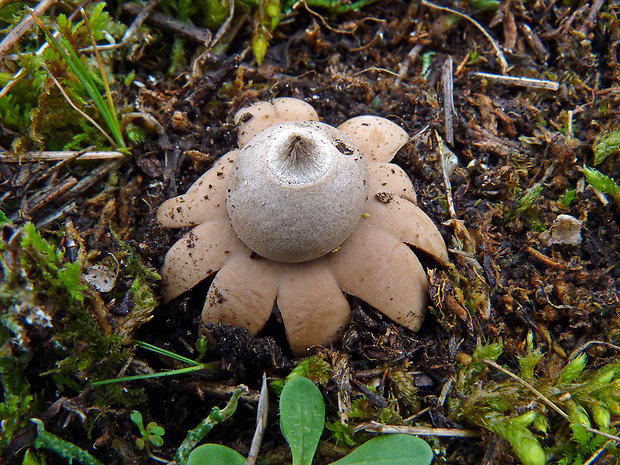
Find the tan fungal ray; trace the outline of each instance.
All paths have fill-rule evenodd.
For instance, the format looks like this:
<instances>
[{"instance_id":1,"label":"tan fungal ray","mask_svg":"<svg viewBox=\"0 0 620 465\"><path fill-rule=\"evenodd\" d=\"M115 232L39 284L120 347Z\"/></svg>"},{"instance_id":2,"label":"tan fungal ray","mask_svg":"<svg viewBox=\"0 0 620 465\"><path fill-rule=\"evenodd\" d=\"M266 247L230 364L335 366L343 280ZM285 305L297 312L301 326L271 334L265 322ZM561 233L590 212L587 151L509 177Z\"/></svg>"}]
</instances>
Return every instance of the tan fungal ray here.
<instances>
[{"instance_id":1,"label":"tan fungal ray","mask_svg":"<svg viewBox=\"0 0 620 465\"><path fill-rule=\"evenodd\" d=\"M379 230L372 224L363 221L341 248L329 257L330 265L340 286L345 292L357 296L383 313L393 321L416 332L422 324L428 289L428 285L426 275L418 259L408 247L390 233Z\"/></svg>"},{"instance_id":2,"label":"tan fungal ray","mask_svg":"<svg viewBox=\"0 0 620 465\"><path fill-rule=\"evenodd\" d=\"M162 275L162 295L164 302L168 302L194 286L201 281L221 268L228 260L232 256L237 253L250 253L249 249L239 240L226 219L221 219L204 223L196 227L186 234L170 248L167 254L161 271Z\"/></svg>"},{"instance_id":3,"label":"tan fungal ray","mask_svg":"<svg viewBox=\"0 0 620 465\"><path fill-rule=\"evenodd\" d=\"M335 339L347 327L350 317L350 307L324 257L307 263L286 265L285 271L282 275L278 292L277 303L282 317L290 347L295 354L299 356L306 354L308 348L318 345L322 345Z\"/></svg>"},{"instance_id":4,"label":"tan fungal ray","mask_svg":"<svg viewBox=\"0 0 620 465\"><path fill-rule=\"evenodd\" d=\"M238 111L234 116L234 120L238 127L238 146L242 148L255 136L260 132L272 126L283 122L300 121L319 121L318 116L314 108L302 100L291 98L278 98L271 102L257 102Z\"/></svg>"},{"instance_id":5,"label":"tan fungal ray","mask_svg":"<svg viewBox=\"0 0 620 465\"><path fill-rule=\"evenodd\" d=\"M226 195L228 184L228 179L238 150L233 150L222 157L188 189L187 193L165 201L159 208L157 214L157 221L163 226L169 228L177 228L196 225L207 221L226 217Z\"/></svg>"},{"instance_id":6,"label":"tan fungal ray","mask_svg":"<svg viewBox=\"0 0 620 465\"><path fill-rule=\"evenodd\" d=\"M375 228L385 230L400 240L431 255L435 259L442 263L448 263L448 254L444 240L432 220L415 204L409 201L390 194L379 194L367 200L365 211L368 215L361 220Z\"/></svg>"},{"instance_id":7,"label":"tan fungal ray","mask_svg":"<svg viewBox=\"0 0 620 465\"><path fill-rule=\"evenodd\" d=\"M272 102L279 120L278 123L285 122L304 121L319 121L318 115L315 109L309 104L300 99L283 97L281 98L277 98Z\"/></svg>"},{"instance_id":8,"label":"tan fungal ray","mask_svg":"<svg viewBox=\"0 0 620 465\"><path fill-rule=\"evenodd\" d=\"M416 203L417 201L415 190L410 179L400 167L394 164L388 163L372 162L368 163L369 177L369 184L368 193L369 197L373 197L379 193L385 192L398 195Z\"/></svg>"},{"instance_id":9,"label":"tan fungal ray","mask_svg":"<svg viewBox=\"0 0 620 465\"><path fill-rule=\"evenodd\" d=\"M216 275L209 289L202 314L202 322L207 323L222 323L247 328L251 336L255 336L262 328L270 317L275 301L282 272L282 265L252 254L248 250L231 258Z\"/></svg>"},{"instance_id":10,"label":"tan fungal ray","mask_svg":"<svg viewBox=\"0 0 620 465\"><path fill-rule=\"evenodd\" d=\"M406 131L396 124L384 118L370 115L356 117L348 120L337 128L349 137L354 144L360 151L370 165L370 161L390 162L398 150L407 143L409 137Z\"/></svg>"}]
</instances>

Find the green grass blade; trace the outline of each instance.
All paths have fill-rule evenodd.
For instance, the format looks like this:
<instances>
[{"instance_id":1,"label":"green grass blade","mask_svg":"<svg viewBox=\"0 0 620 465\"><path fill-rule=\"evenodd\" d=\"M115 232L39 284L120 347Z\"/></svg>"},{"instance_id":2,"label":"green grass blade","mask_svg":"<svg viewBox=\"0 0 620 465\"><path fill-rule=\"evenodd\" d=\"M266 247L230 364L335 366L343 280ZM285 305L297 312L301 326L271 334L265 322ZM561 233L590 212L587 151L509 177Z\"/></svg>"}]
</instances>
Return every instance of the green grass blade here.
<instances>
[{"instance_id":1,"label":"green grass blade","mask_svg":"<svg viewBox=\"0 0 620 465\"><path fill-rule=\"evenodd\" d=\"M153 345L142 341L134 340L134 342L137 346L142 348L159 354L164 355L182 362L195 366L200 366L204 365L200 363L188 358L167 350Z\"/></svg>"},{"instance_id":2,"label":"green grass blade","mask_svg":"<svg viewBox=\"0 0 620 465\"><path fill-rule=\"evenodd\" d=\"M203 370L212 370L217 367L213 364L201 364L199 365L163 372L153 373L142 375L129 376L99 381L91 383L92 386L99 386L129 381L157 378L169 376L173 376Z\"/></svg>"},{"instance_id":3,"label":"green grass blade","mask_svg":"<svg viewBox=\"0 0 620 465\"><path fill-rule=\"evenodd\" d=\"M108 127L112 133L115 140L120 147L125 147L122 137L119 124L115 114L108 106L99 92L96 84L91 74L83 65L76 54L65 39L61 37L61 41L68 53L69 62L67 62L86 90L89 95L92 99L99 112L104 119Z\"/></svg>"},{"instance_id":4,"label":"green grass blade","mask_svg":"<svg viewBox=\"0 0 620 465\"><path fill-rule=\"evenodd\" d=\"M122 148L126 147L123 140L119 124L115 114L112 117L110 108L107 106L98 90L95 82L88 70L84 67L76 54L65 39L57 40L51 33L49 29L36 15L32 9L28 8L29 13L34 20L43 31L46 37L49 42L61 56L78 79L92 100L112 134L117 145Z\"/></svg>"}]
</instances>

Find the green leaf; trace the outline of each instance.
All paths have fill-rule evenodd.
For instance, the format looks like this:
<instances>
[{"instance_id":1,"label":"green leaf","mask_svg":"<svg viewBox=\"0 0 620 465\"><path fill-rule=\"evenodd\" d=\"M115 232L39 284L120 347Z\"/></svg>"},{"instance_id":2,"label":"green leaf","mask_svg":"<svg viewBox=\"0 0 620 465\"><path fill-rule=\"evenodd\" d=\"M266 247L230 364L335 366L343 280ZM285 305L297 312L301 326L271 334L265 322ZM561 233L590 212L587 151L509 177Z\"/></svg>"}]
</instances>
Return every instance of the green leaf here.
<instances>
[{"instance_id":1,"label":"green leaf","mask_svg":"<svg viewBox=\"0 0 620 465\"><path fill-rule=\"evenodd\" d=\"M159 447L161 447L162 446L164 441L162 440L164 439L159 436L155 435L151 435L149 436L149 440L154 446Z\"/></svg>"},{"instance_id":2,"label":"green leaf","mask_svg":"<svg viewBox=\"0 0 620 465\"><path fill-rule=\"evenodd\" d=\"M162 436L166 433L165 432L164 428L158 425L154 422L150 422L147 426L147 430L150 434L158 436Z\"/></svg>"},{"instance_id":3,"label":"green leaf","mask_svg":"<svg viewBox=\"0 0 620 465\"><path fill-rule=\"evenodd\" d=\"M604 429L609 429L611 420L611 415L609 411L603 405L599 403L592 403L587 406L591 414L592 418L599 428Z\"/></svg>"},{"instance_id":4,"label":"green leaf","mask_svg":"<svg viewBox=\"0 0 620 465\"><path fill-rule=\"evenodd\" d=\"M569 361L569 363L564 367L559 376L556 380L556 385L567 383L571 383L577 379L584 369L586 365L587 361L587 357L585 353L581 353L580 355Z\"/></svg>"},{"instance_id":5,"label":"green leaf","mask_svg":"<svg viewBox=\"0 0 620 465\"><path fill-rule=\"evenodd\" d=\"M40 464L33 452L29 449L28 449L25 454L22 463L22 465L40 465Z\"/></svg>"},{"instance_id":6,"label":"green leaf","mask_svg":"<svg viewBox=\"0 0 620 465\"><path fill-rule=\"evenodd\" d=\"M186 465L245 465L245 458L235 451L225 446L214 444L207 444L198 447L191 452Z\"/></svg>"},{"instance_id":7,"label":"green leaf","mask_svg":"<svg viewBox=\"0 0 620 465\"><path fill-rule=\"evenodd\" d=\"M143 434L145 432L143 424L143 418L140 412L136 410L135 410L131 412L130 417L131 421L138 426L138 427Z\"/></svg>"},{"instance_id":8,"label":"green leaf","mask_svg":"<svg viewBox=\"0 0 620 465\"><path fill-rule=\"evenodd\" d=\"M433 453L429 445L424 441L417 437L404 434L393 434L374 438L359 447L345 457L333 463L332 465L429 465L433 458Z\"/></svg>"},{"instance_id":9,"label":"green leaf","mask_svg":"<svg viewBox=\"0 0 620 465\"><path fill-rule=\"evenodd\" d=\"M324 425L325 411L324 402L320 392L313 382L304 377L298 377L289 381L283 389L280 400L280 424L282 432L292 451L292 465L311 465Z\"/></svg>"},{"instance_id":10,"label":"green leaf","mask_svg":"<svg viewBox=\"0 0 620 465\"><path fill-rule=\"evenodd\" d=\"M596 169L590 168L584 165L583 171L587 181L591 186L599 191L612 195L617 195L620 189L614 180L608 176L605 175Z\"/></svg>"},{"instance_id":11,"label":"green leaf","mask_svg":"<svg viewBox=\"0 0 620 465\"><path fill-rule=\"evenodd\" d=\"M518 204L517 210L519 213L523 213L533 207L536 201L539 197L543 186L539 185L534 187L527 190L523 196L519 199Z\"/></svg>"},{"instance_id":12,"label":"green leaf","mask_svg":"<svg viewBox=\"0 0 620 465\"><path fill-rule=\"evenodd\" d=\"M595 156L594 163L595 166L601 163L610 155L616 152L620 151L620 130L617 130L597 137L593 146L593 151Z\"/></svg>"},{"instance_id":13,"label":"green leaf","mask_svg":"<svg viewBox=\"0 0 620 465\"><path fill-rule=\"evenodd\" d=\"M0 226L4 224L5 223L10 223L10 222L4 213L5 212L0 211Z\"/></svg>"}]
</instances>

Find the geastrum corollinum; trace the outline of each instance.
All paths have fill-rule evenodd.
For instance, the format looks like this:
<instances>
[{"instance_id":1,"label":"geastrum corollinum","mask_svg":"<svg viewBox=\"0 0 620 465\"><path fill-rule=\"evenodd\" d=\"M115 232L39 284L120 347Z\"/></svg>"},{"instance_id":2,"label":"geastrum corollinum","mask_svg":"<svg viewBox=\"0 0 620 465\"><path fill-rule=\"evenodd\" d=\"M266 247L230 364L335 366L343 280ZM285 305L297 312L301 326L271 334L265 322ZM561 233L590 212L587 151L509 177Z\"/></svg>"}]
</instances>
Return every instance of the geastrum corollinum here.
<instances>
[{"instance_id":1,"label":"geastrum corollinum","mask_svg":"<svg viewBox=\"0 0 620 465\"><path fill-rule=\"evenodd\" d=\"M251 335L256 335L269 319L276 301L291 349L300 356L311 346L327 344L340 334L350 320L350 308L343 292L359 297L394 321L414 331L420 329L427 298L428 284L425 272L415 254L406 244L423 251L441 262L447 262L447 251L442 237L430 219L416 204L416 195L410 180L401 168L388 162L408 140L407 132L389 120L374 116L361 116L350 119L337 128L319 122L315 111L308 103L292 98L279 98L271 102L259 102L242 109L236 115L239 148L224 155L182 195L164 202L156 215L160 224L169 228L194 227L167 252L162 272L164 301L170 301L217 271L208 292L202 315L204 323L222 323L247 328Z\"/></svg>"}]
</instances>

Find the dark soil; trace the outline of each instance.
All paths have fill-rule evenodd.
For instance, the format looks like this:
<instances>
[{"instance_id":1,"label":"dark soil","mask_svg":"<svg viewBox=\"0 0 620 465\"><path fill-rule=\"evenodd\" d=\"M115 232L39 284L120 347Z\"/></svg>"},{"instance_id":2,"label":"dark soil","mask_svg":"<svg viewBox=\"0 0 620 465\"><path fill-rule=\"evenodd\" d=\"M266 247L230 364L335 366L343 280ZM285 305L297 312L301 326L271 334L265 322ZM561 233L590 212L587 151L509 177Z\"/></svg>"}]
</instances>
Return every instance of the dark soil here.
<instances>
[{"instance_id":1,"label":"dark soil","mask_svg":"<svg viewBox=\"0 0 620 465\"><path fill-rule=\"evenodd\" d=\"M135 146L117 170L118 186L111 190L105 176L74 200L75 208L66 214L86 243L100 258L120 250L108 226L137 251L144 264L159 269L168 248L187 231L162 229L153 219L158 206L165 200L183 192L222 155L236 146L234 112L252 102L286 96L301 98L314 106L323 122L336 126L357 115L376 114L393 120L415 136L394 159L412 178L421 208L436 222L451 252L452 267L440 268L430 260L431 300L424 326L415 334L395 324L362 301L351 297L352 323L339 341L319 352L330 363L343 356L350 371L354 398L366 392L359 385L377 383L377 402L399 400L399 384L387 372L408 373L417 391L397 408L402 419L428 407L415 424L446 428L471 428L471 424L457 422L447 407L437 403L444 387L457 371L458 363L481 342L503 341L502 365L518 372L517 356L524 355L527 333L546 355L538 366L538 376L554 378L575 349L590 341L620 343L618 211L610 197L606 206L583 178L582 165L593 166L592 146L597 135L617 128L620 120L620 87L618 7L607 4L590 20L591 4L566 2L506 3L496 12L476 12L466 3L445 5L473 16L502 45L512 76L558 81L558 91L513 86L473 75L474 71L501 74L501 66L488 39L470 22L415 2L384 1L338 18L322 18L300 6L292 18L277 28L261 67L246 53L250 32L243 27L224 55L208 55L196 69L167 78L167 54L147 51L143 60L118 66L134 68L145 87L132 87L117 98L158 120L164 131ZM52 361L42 360L28 368L31 385L37 387L39 415L44 415L47 429L89 451L107 465L153 462L133 444L139 432L128 417L133 408L165 428L164 444L155 455L171 459L182 438L217 406L222 407L234 386L245 384L255 396L264 372L270 377L285 377L297 363L288 348L281 323L273 318L257 338L250 338L242 329L217 326L200 327L200 317L209 281L156 310L152 319L137 329L134 337L193 359L199 334L206 334L208 346L204 359L218 364L213 372L133 382L130 387L142 391L133 406L113 404L102 410L92 389L79 393L65 389L54 392L52 382L37 382L37 372L53 369ZM485 431L479 439L429 438L439 455L436 464L518 463L509 445ZM227 445L246 455L255 429L256 404L250 395L231 419L215 427L206 440ZM2 163L0 193L19 200L41 188L35 178L47 165ZM261 451L266 463L286 463L290 458L279 430L275 394ZM580 245L548 244L544 236L560 213L582 220ZM453 58L454 141L447 142L441 69L448 57ZM2 196L6 216L38 222L66 204L60 196L36 211L18 213L23 206ZM125 375L176 367L167 359L140 349L130 350L134 358ZM459 160L450 180L455 217L450 218L438 147L438 136ZM21 463L24 446L35 434L31 424L15 435L3 458L8 463ZM325 434L318 463L330 463L348 449ZM588 347L589 362L599 367L619 354L603 344ZM337 384L332 380L322 386L330 421L337 420ZM75 163L59 173L60 180L72 175L79 179L106 162ZM116 317L131 309L131 302L104 297L106 311ZM620 180L617 152L596 168ZM396 75L414 46L420 50L400 80ZM541 192L525 209L519 199L537 185ZM569 188L577 191L569 206L559 201ZM55 410L49 407L62 396L73 402ZM4 132L0 145L8 147L13 136ZM47 464L64 463L56 455L48 454ZM87 421L81 422L75 411L87 411ZM59 228L59 222L45 225L50 232ZM125 292L132 283L119 281ZM560 440L547 437L549 446Z\"/></svg>"}]
</instances>

